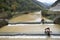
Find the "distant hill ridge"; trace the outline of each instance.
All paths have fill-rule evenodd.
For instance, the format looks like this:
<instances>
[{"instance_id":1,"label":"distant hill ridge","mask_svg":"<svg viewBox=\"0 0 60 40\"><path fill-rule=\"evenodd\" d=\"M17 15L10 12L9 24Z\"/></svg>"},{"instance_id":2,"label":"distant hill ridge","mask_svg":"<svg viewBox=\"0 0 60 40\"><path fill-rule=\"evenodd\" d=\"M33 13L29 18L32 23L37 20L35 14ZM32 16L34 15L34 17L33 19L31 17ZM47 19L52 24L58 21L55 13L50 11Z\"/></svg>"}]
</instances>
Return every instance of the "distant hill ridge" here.
<instances>
[{"instance_id":1,"label":"distant hill ridge","mask_svg":"<svg viewBox=\"0 0 60 40\"><path fill-rule=\"evenodd\" d=\"M53 7L57 5L59 2L60 4L60 0L58 0L50 7Z\"/></svg>"},{"instance_id":2,"label":"distant hill ridge","mask_svg":"<svg viewBox=\"0 0 60 40\"><path fill-rule=\"evenodd\" d=\"M32 1L36 3L34 4L36 4L42 7L42 9L47 9L52 5L46 2L42 2L35 0Z\"/></svg>"},{"instance_id":3,"label":"distant hill ridge","mask_svg":"<svg viewBox=\"0 0 60 40\"><path fill-rule=\"evenodd\" d=\"M32 11L35 10L33 11L40 10L42 9L42 6L37 4L37 2L36 4L34 0L0 0L0 9L4 9L5 11L9 11L7 10L12 11Z\"/></svg>"}]
</instances>

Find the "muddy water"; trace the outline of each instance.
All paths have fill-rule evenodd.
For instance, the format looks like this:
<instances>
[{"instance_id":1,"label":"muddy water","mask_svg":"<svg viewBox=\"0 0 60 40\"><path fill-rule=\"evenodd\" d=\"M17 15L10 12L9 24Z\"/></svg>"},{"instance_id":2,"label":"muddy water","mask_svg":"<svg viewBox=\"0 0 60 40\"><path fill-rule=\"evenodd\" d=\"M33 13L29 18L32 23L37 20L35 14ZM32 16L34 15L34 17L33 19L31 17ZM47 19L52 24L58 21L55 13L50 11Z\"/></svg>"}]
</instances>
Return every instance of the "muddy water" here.
<instances>
[{"instance_id":1,"label":"muddy water","mask_svg":"<svg viewBox=\"0 0 60 40\"><path fill-rule=\"evenodd\" d=\"M39 22L41 19L41 12L34 12L32 13L21 15L11 19L11 20L8 21L11 22Z\"/></svg>"},{"instance_id":2,"label":"muddy water","mask_svg":"<svg viewBox=\"0 0 60 40\"><path fill-rule=\"evenodd\" d=\"M54 33L60 33L60 25L50 24L20 24L18 25L12 25L6 26L0 29L0 32L14 32L27 33L44 33L44 29L48 27L50 27L50 28L53 34Z\"/></svg>"},{"instance_id":3,"label":"muddy water","mask_svg":"<svg viewBox=\"0 0 60 40\"><path fill-rule=\"evenodd\" d=\"M0 33L4 32L3 33L9 32L7 33L11 32L12 34L13 32L18 33L35 33L33 34L40 33L44 33L44 29L48 27L50 27L50 28L53 34L54 33L60 33L60 25L54 24L14 24L12 25L10 24L1 28L0 29ZM40 12L36 12L32 14L30 13L31 14L26 14L21 16L15 17L17 18L12 18L12 19L8 21L10 22L40 22L42 17L41 18L41 13ZM48 38L0 38L0 40L60 40L60 38L50 38L46 37ZM44 20L51 21L47 19L46 19ZM36 14L37 13L39 14Z\"/></svg>"},{"instance_id":4,"label":"muddy water","mask_svg":"<svg viewBox=\"0 0 60 40\"><path fill-rule=\"evenodd\" d=\"M60 33L60 25L54 24L14 24L12 25L8 25L1 28L0 27L0 32L14 32L27 33L44 33L44 29L48 27L50 27L50 28L53 34L54 33ZM8 21L11 22L40 22L42 17L41 18L41 13L39 12L35 12L32 14L33 13L23 15L21 16L15 17L17 18L12 18L12 19ZM45 20L47 20L46 18Z\"/></svg>"}]
</instances>

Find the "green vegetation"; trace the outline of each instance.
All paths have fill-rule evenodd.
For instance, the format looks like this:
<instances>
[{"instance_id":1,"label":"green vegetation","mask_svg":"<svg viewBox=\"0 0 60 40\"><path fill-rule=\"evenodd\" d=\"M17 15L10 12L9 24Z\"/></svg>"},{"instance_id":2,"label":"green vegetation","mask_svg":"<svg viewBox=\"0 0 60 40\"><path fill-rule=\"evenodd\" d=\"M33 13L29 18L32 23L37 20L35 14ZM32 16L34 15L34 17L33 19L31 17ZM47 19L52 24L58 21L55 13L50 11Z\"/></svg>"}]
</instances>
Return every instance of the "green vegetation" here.
<instances>
[{"instance_id":1,"label":"green vegetation","mask_svg":"<svg viewBox=\"0 0 60 40\"><path fill-rule=\"evenodd\" d=\"M53 11L47 10L43 10L42 12L42 16L43 16L49 19L54 21L55 24L60 24L60 11Z\"/></svg>"},{"instance_id":2,"label":"green vegetation","mask_svg":"<svg viewBox=\"0 0 60 40\"><path fill-rule=\"evenodd\" d=\"M59 17L55 19L54 22L55 24L59 24L60 26L60 17Z\"/></svg>"},{"instance_id":3,"label":"green vegetation","mask_svg":"<svg viewBox=\"0 0 60 40\"><path fill-rule=\"evenodd\" d=\"M48 11L48 14L52 14L47 18L54 20L55 17L60 16L60 11Z\"/></svg>"},{"instance_id":4,"label":"green vegetation","mask_svg":"<svg viewBox=\"0 0 60 40\"><path fill-rule=\"evenodd\" d=\"M41 10L41 7L35 3L33 0L0 0L0 14L4 14L5 13L5 14L10 14L8 17L11 15L15 15L16 14L17 15L18 13L16 14L16 12L32 12L32 11L38 11ZM3 12L5 12L3 13ZM13 12L13 13L12 13Z\"/></svg>"},{"instance_id":5,"label":"green vegetation","mask_svg":"<svg viewBox=\"0 0 60 40\"><path fill-rule=\"evenodd\" d=\"M0 0L0 19L9 19L13 17L14 16L24 14L28 14L30 12L36 11L40 11L41 9L42 8L38 5L32 0ZM5 20L2 20L0 24L0 25L4 25L5 24ZM4 24L1 24L2 23Z\"/></svg>"},{"instance_id":6,"label":"green vegetation","mask_svg":"<svg viewBox=\"0 0 60 40\"><path fill-rule=\"evenodd\" d=\"M36 4L31 0L0 0L0 9L4 9L5 11L9 11L7 10L12 11L34 11L35 10L36 11L41 9L40 6L39 6Z\"/></svg>"},{"instance_id":7,"label":"green vegetation","mask_svg":"<svg viewBox=\"0 0 60 40\"><path fill-rule=\"evenodd\" d=\"M53 19L58 15L55 15L59 12L48 11L50 10L43 10L42 12L42 16L43 16L51 20L55 20Z\"/></svg>"},{"instance_id":8,"label":"green vegetation","mask_svg":"<svg viewBox=\"0 0 60 40\"><path fill-rule=\"evenodd\" d=\"M47 10L43 10L42 12L42 16L43 16L49 19L54 21L55 24L60 24L60 11L56 10L58 11ZM58 0L50 7L54 8L52 7L56 6L59 2L60 4L60 0Z\"/></svg>"},{"instance_id":9,"label":"green vegetation","mask_svg":"<svg viewBox=\"0 0 60 40\"><path fill-rule=\"evenodd\" d=\"M8 22L5 20L0 20L0 28L2 28L2 26L8 25Z\"/></svg>"},{"instance_id":10,"label":"green vegetation","mask_svg":"<svg viewBox=\"0 0 60 40\"><path fill-rule=\"evenodd\" d=\"M48 14L48 10L42 10L42 16L47 17L51 14Z\"/></svg>"}]
</instances>

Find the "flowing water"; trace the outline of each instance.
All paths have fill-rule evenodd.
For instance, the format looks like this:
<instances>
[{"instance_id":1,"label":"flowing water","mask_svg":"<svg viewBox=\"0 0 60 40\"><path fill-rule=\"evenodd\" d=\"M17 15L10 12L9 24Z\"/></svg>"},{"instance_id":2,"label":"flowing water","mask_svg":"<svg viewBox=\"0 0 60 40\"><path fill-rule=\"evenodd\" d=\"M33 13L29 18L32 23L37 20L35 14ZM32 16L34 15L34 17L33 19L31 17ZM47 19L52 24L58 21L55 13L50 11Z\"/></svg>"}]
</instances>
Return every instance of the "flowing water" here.
<instances>
[{"instance_id":1,"label":"flowing water","mask_svg":"<svg viewBox=\"0 0 60 40\"><path fill-rule=\"evenodd\" d=\"M1 28L0 27L0 32L14 32L27 33L44 33L44 29L48 27L50 27L50 28L53 34L54 33L60 33L60 25L54 24L10 24L6 26L5 26ZM21 16L15 17L17 18L12 18L12 19L8 21L10 22L40 22L42 18L41 13L42 12L35 12L32 14L33 13L23 15ZM50 20L49 20L45 18L46 21L52 21Z\"/></svg>"},{"instance_id":2,"label":"flowing water","mask_svg":"<svg viewBox=\"0 0 60 40\"><path fill-rule=\"evenodd\" d=\"M28 33L31 34L29 33L35 34L37 33L41 34L39 33L44 33L45 28L49 27L51 29L52 33L59 34L60 32L60 25L54 24L10 24L1 28L0 29L0 33L7 33L5 32L10 33L11 31L11 33L15 32L13 33ZM16 22L41 22L41 19L44 17L41 16L41 12L34 12L33 14L31 13L19 16L16 17L11 19L10 21L9 19L9 22L13 22L11 23ZM45 39L49 40L48 39L50 40L57 40L57 39L50 38L50 39L49 38L43 39L38 38L34 39L33 38L27 39L26 38L24 39L19 38L22 40L47 40ZM11 39L7 38L7 40L16 40L16 39ZM52 21L50 20L49 20L45 18L46 21ZM20 40L18 38L17 40ZM59 40L60 40L59 38L58 40ZM2 40L2 39L1 38L1 40ZM4 40L5 40L5 39L4 38Z\"/></svg>"}]
</instances>

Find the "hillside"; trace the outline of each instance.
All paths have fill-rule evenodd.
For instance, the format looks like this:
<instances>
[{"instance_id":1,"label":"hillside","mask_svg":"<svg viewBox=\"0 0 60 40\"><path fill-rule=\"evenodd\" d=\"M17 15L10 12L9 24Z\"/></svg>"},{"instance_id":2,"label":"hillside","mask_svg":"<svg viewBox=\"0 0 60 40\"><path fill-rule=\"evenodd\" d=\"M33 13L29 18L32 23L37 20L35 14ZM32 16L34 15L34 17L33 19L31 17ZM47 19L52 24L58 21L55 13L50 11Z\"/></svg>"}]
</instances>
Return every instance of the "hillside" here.
<instances>
[{"instance_id":1,"label":"hillside","mask_svg":"<svg viewBox=\"0 0 60 40\"><path fill-rule=\"evenodd\" d=\"M9 11L7 10L12 11L33 11L36 10L34 11L39 10L41 9L41 7L33 2L33 0L0 0L0 10L4 9L5 11Z\"/></svg>"},{"instance_id":2,"label":"hillside","mask_svg":"<svg viewBox=\"0 0 60 40\"><path fill-rule=\"evenodd\" d=\"M43 9L43 7L42 6L37 4L38 3L35 3L36 0L35 1L31 0L0 0L0 13L2 13L0 17L1 18L10 18L11 15L11 18L14 14L15 15L16 12L28 12L35 11L39 11ZM22 13L17 13L16 16L18 14L19 15ZM13 11L15 13L12 14ZM2 15L5 14L4 16Z\"/></svg>"},{"instance_id":3,"label":"hillside","mask_svg":"<svg viewBox=\"0 0 60 40\"><path fill-rule=\"evenodd\" d=\"M11 19L12 17L16 17L16 14L18 16L19 15L20 16L22 14L27 14L28 13L34 11L39 11L43 8L42 7L38 5L32 0L0 0L0 19L4 19L3 20L0 20L0 27L4 25L7 25L8 21L4 20L7 19ZM19 13L22 12L24 13ZM1 23L2 23L2 24L1 25ZM27 12L27 13L26 13L26 12Z\"/></svg>"},{"instance_id":4,"label":"hillside","mask_svg":"<svg viewBox=\"0 0 60 40\"><path fill-rule=\"evenodd\" d=\"M48 9L51 5L47 3L38 1L37 0L33 0L33 2L36 2L34 3L42 7L43 11L45 9Z\"/></svg>"},{"instance_id":5,"label":"hillside","mask_svg":"<svg viewBox=\"0 0 60 40\"><path fill-rule=\"evenodd\" d=\"M57 3L60 3L60 0L58 0L50 7L53 7L57 5Z\"/></svg>"}]
</instances>

